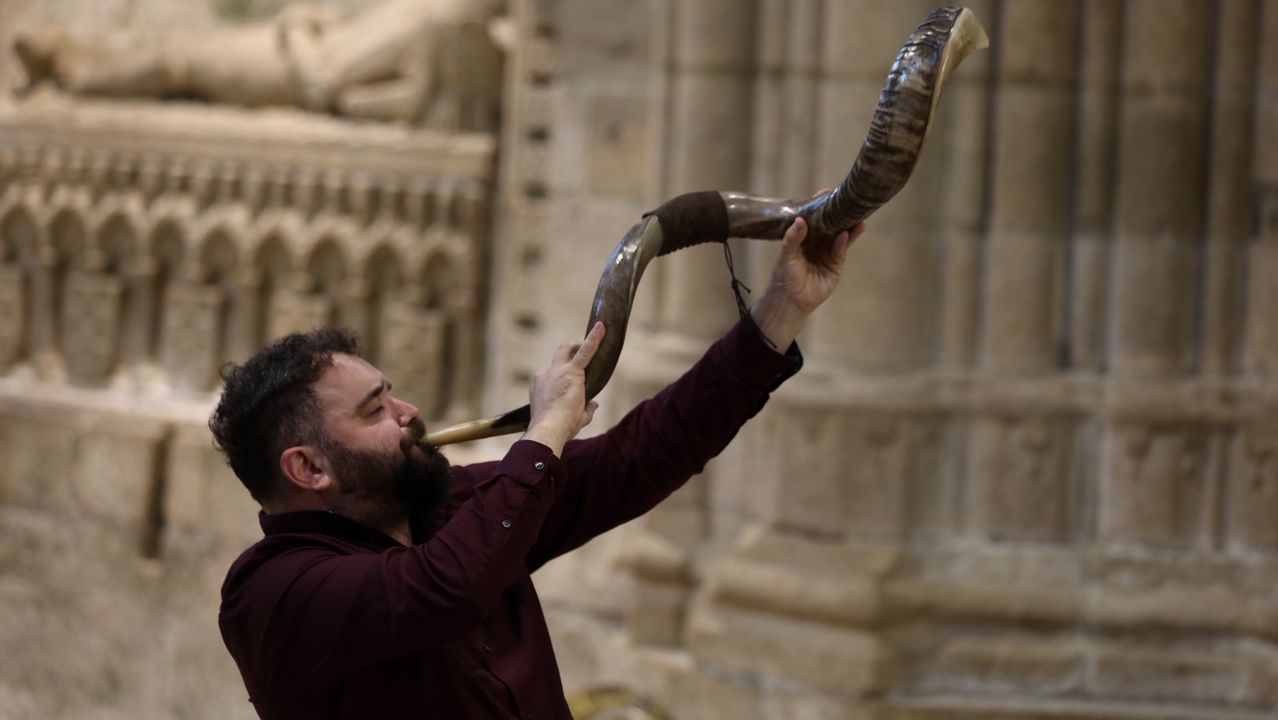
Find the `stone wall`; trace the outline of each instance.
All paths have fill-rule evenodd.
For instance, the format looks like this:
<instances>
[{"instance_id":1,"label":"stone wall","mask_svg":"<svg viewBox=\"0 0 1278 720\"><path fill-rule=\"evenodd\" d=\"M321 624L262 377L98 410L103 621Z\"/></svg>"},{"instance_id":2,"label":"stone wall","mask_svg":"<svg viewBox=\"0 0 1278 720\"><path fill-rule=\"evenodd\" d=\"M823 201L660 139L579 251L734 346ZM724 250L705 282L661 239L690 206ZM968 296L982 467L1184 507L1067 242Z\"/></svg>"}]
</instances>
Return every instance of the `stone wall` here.
<instances>
[{"instance_id":1,"label":"stone wall","mask_svg":"<svg viewBox=\"0 0 1278 720\"><path fill-rule=\"evenodd\" d=\"M679 718L1266 718L1278 707L1278 254L1278 1L1262 0L971 0L994 46L968 59L949 85L933 136L909 187L872 219L839 291L800 337L809 363L707 471L648 516L549 566L538 578L569 693L621 685ZM715 188L794 197L837 182L850 168L892 57L932 5L918 0L515 0L500 142L283 113L47 101L0 105L0 605L0 707L13 717L236 717L251 714L213 624L218 586L228 561L256 536L252 503L210 450L202 423L213 390L211 370L284 328L323 320L356 324L391 377L419 378L435 420L513 407L556 344L580 334L603 259L641 213L680 191ZM645 278L619 371L605 394L598 426L674 378L736 317L721 252L696 247L653 264ZM737 269L756 290L765 283L774 245L734 240ZM166 3L100 4L113 23L164 23ZM59 18L77 4L0 2L25 24ZM212 23L234 3L211 3L192 22ZM378 345L395 336L434 344L421 349Z\"/></svg>"},{"instance_id":2,"label":"stone wall","mask_svg":"<svg viewBox=\"0 0 1278 720\"><path fill-rule=\"evenodd\" d=\"M1276 402L1272 249L1278 236L1274 62L1278 48L1278 4L1271 2L994 0L969 2L989 29L994 48L967 60L946 92L935 134L909 186L875 217L849 260L849 277L801 338L809 363L719 461L648 517L548 569L542 581L570 687L625 683L665 702L675 717L1107 717L1270 717L1278 705ZM681 191L714 188L794 197L837 182L849 168L891 59L930 3L845 0L650 2L528 1L529 66L515 79L504 206L535 214L546 241L533 268L505 250L508 288L614 242L642 211ZM618 412L675 376L735 317L721 253L698 247L653 265L606 408ZM509 387L559 338L579 333L586 289L570 304L546 290L538 323L521 322L519 301L497 298L493 332L539 350L502 355ZM765 243L735 242L738 269L762 286L774 250ZM499 233L498 242L538 243L535 232Z\"/></svg>"}]
</instances>

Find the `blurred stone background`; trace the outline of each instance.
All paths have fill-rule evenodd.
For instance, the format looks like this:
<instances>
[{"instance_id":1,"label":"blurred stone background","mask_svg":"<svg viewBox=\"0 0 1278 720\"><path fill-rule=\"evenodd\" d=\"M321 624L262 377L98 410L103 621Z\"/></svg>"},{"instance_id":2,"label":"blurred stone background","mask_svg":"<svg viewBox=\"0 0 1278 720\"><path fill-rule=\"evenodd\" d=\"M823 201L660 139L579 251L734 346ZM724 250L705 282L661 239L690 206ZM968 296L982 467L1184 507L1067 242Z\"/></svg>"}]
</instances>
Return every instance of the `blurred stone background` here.
<instances>
[{"instance_id":1,"label":"blurred stone background","mask_svg":"<svg viewBox=\"0 0 1278 720\"><path fill-rule=\"evenodd\" d=\"M569 693L621 685L680 718L1274 718L1278 704L1278 82L1278 2L1267 0L972 0L994 44L958 69L915 177L852 251L848 279L800 338L809 362L709 470L651 514L545 569L538 579ZM373 357L439 424L513 407L556 344L580 334L603 260L640 213L683 191L719 188L795 197L838 182L850 167L892 58L933 5L915 0L509 0L499 128L448 111L383 122L311 110L21 91L26 75L12 52L14 33L46 26L131 38L213 36L230 29L282 27L283 1L0 0L0 498L0 718L251 718L239 677L216 632L217 591L228 563L259 535L253 503L211 450L203 422L214 398L215 367L292 328L337 321L360 329ZM686 368L735 317L721 252L699 247L653 264L644 282L621 366L602 401L611 419ZM764 286L773 246L733 241L748 284ZM451 68L430 106L447 109L485 78ZM459 32L458 52L489 59L478 36ZM497 442L452 452L461 461L502 453ZM374 0L324 3L343 14L375 9Z\"/></svg>"}]
</instances>

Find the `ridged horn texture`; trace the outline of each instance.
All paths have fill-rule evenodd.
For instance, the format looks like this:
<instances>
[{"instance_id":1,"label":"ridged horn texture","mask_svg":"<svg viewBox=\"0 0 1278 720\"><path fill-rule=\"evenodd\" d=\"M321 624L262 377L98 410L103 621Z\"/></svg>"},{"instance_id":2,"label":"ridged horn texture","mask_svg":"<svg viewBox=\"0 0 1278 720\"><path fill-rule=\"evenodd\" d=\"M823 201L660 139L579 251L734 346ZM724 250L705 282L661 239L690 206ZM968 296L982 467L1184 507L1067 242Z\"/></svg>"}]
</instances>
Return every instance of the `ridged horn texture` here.
<instances>
[{"instance_id":1,"label":"ridged horn texture","mask_svg":"<svg viewBox=\"0 0 1278 720\"><path fill-rule=\"evenodd\" d=\"M796 217L803 217L810 228L803 249L809 260L825 263L834 237L861 222L889 200L907 183L921 151L945 80L967 54L989 46L986 33L970 9L949 7L937 9L910 35L891 68L871 122L870 130L846 179L833 191L805 200L766 198L735 192L700 192L680 195L648 214L627 233L606 264L593 302L586 332L600 319L608 331L586 372L586 397L593 398L606 385L619 359L638 283L648 263L658 256L704 242L724 242L730 237L779 240ZM429 434L423 442L435 446L519 432L527 428L531 410L527 405L500 416L457 425Z\"/></svg>"}]
</instances>

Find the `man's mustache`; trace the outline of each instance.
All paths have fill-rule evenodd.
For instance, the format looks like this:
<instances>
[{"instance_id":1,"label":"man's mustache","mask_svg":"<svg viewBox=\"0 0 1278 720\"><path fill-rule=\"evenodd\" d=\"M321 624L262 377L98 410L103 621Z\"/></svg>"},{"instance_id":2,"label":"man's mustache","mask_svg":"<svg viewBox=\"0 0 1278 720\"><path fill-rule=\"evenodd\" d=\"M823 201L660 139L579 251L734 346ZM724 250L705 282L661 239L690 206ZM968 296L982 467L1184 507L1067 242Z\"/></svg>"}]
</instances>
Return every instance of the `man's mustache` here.
<instances>
[{"instance_id":1,"label":"man's mustache","mask_svg":"<svg viewBox=\"0 0 1278 720\"><path fill-rule=\"evenodd\" d=\"M437 449L422 442L426 434L426 427L423 421L419 418L415 418L407 425L411 440L407 443L408 447L416 445L429 453L434 453Z\"/></svg>"}]
</instances>

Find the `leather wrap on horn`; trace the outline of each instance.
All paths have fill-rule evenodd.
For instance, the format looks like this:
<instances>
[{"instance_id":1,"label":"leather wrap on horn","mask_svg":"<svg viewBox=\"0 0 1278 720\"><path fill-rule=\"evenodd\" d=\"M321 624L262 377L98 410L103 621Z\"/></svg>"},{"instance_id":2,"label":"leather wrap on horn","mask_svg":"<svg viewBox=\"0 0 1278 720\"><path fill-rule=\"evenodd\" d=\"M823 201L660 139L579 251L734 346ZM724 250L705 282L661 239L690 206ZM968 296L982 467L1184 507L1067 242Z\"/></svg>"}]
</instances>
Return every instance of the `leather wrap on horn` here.
<instances>
[{"instance_id":1,"label":"leather wrap on horn","mask_svg":"<svg viewBox=\"0 0 1278 720\"><path fill-rule=\"evenodd\" d=\"M607 331L586 373L586 398L593 398L605 386L618 362L639 280L653 258L696 244L725 241L730 237L779 240L796 217L803 217L810 228L803 247L809 261L825 263L834 236L862 221L889 200L906 184L921 151L946 78L969 52L989 46L986 34L970 9L950 7L935 10L909 37L891 68L874 113L869 131L849 174L835 190L809 199L793 200L759 197L743 193L707 191L680 195L649 213L627 233L606 264L592 306L586 332L600 319ZM531 415L528 405L497 417L454 426L428 435L423 442L437 446L526 430Z\"/></svg>"}]
</instances>

